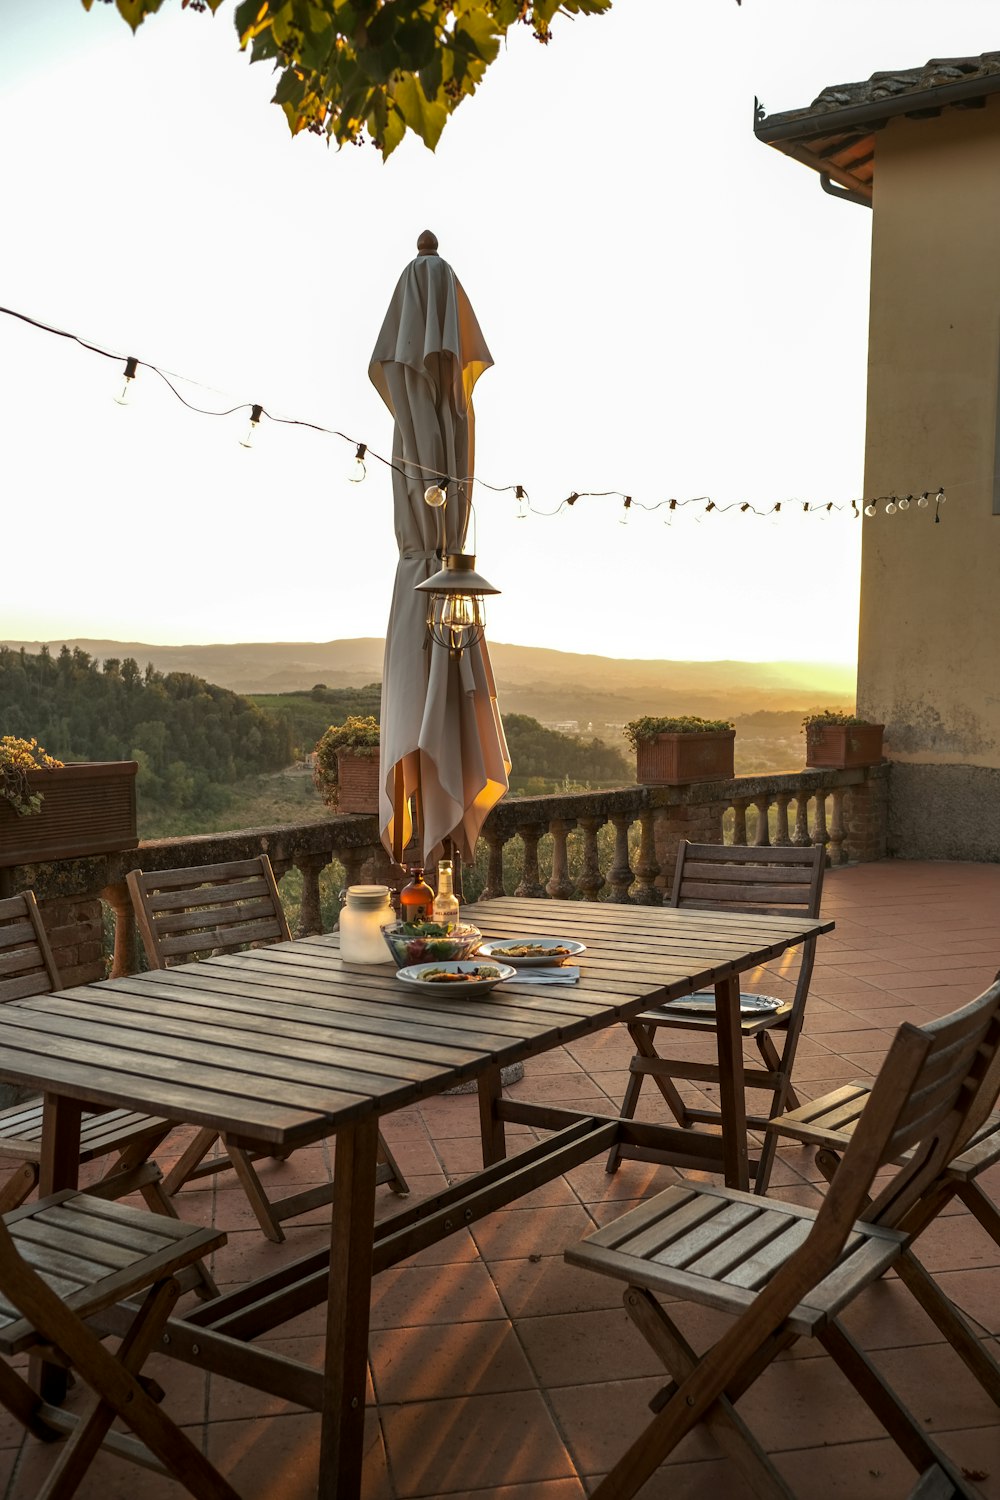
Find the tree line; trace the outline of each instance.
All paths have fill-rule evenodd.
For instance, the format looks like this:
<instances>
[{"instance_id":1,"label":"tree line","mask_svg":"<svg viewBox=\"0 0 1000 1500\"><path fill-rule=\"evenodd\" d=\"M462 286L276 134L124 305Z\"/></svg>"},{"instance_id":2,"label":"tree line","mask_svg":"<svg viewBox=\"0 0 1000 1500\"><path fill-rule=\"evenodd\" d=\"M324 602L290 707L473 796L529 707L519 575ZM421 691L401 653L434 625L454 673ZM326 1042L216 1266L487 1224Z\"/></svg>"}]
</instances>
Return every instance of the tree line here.
<instances>
[{"instance_id":1,"label":"tree line","mask_svg":"<svg viewBox=\"0 0 1000 1500\"><path fill-rule=\"evenodd\" d=\"M226 804L228 786L244 776L284 768L293 758L291 727L287 719L266 714L239 695L185 672L161 673L148 664L143 671L133 658L109 658L100 663L83 649L63 646L55 657L44 645L38 654L0 648L0 723L4 734L36 738L49 753L65 761L135 759L139 765L137 785L140 797L165 809L218 809Z\"/></svg>"}]
</instances>

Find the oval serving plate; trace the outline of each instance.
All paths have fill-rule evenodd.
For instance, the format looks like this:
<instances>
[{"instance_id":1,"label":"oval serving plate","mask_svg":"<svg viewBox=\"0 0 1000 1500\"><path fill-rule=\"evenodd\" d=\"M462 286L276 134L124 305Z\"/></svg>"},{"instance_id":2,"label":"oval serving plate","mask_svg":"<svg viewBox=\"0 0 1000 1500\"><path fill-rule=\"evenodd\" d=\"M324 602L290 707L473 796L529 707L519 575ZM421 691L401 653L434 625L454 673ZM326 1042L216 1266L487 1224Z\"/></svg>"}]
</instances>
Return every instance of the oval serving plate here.
<instances>
[{"instance_id":1,"label":"oval serving plate","mask_svg":"<svg viewBox=\"0 0 1000 1500\"><path fill-rule=\"evenodd\" d=\"M487 993L500 983L513 977L516 970L509 965L497 962L482 963L477 959L430 962L407 966L397 971L397 979L424 995L440 998L466 998ZM427 975L443 972L461 976L454 979L432 979ZM482 970L488 971L486 977L475 977Z\"/></svg>"},{"instance_id":2,"label":"oval serving plate","mask_svg":"<svg viewBox=\"0 0 1000 1500\"><path fill-rule=\"evenodd\" d=\"M527 936L492 940L480 943L477 956L498 962L512 965L516 968L554 966L575 958L586 951L586 945L574 940L552 937ZM530 951L518 953L517 949L526 949Z\"/></svg>"}]
</instances>

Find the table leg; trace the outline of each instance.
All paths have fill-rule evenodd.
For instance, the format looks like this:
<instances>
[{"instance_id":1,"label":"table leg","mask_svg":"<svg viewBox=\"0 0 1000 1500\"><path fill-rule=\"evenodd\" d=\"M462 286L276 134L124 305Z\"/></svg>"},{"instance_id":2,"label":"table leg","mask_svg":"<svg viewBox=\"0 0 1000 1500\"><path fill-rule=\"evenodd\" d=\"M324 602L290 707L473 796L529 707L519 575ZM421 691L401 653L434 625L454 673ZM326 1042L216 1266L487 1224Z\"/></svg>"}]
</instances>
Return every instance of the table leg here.
<instances>
[{"instance_id":1,"label":"table leg","mask_svg":"<svg viewBox=\"0 0 1000 1500\"><path fill-rule=\"evenodd\" d=\"M740 989L738 976L715 984L717 1033L720 1076L720 1105L722 1117L723 1161L726 1186L745 1191L749 1191L749 1170L742 1037L740 1021Z\"/></svg>"},{"instance_id":2,"label":"table leg","mask_svg":"<svg viewBox=\"0 0 1000 1500\"><path fill-rule=\"evenodd\" d=\"M44 1099L41 1156L39 1166L39 1197L67 1188L75 1188L78 1184L82 1106L79 1101L63 1096L46 1094ZM29 1377L34 1388L44 1400L57 1405L65 1398L67 1387L66 1370L33 1356L30 1361Z\"/></svg>"},{"instance_id":3,"label":"table leg","mask_svg":"<svg viewBox=\"0 0 1000 1500\"><path fill-rule=\"evenodd\" d=\"M333 1205L321 1448L317 1500L359 1500L364 1446L365 1403L373 1247L373 1221L378 1133L376 1116L357 1124L342 1126L336 1137Z\"/></svg>"},{"instance_id":4,"label":"table leg","mask_svg":"<svg viewBox=\"0 0 1000 1500\"><path fill-rule=\"evenodd\" d=\"M484 1169L506 1158L505 1126L497 1107L502 1095L501 1070L499 1066L491 1066L478 1078L478 1092L483 1161Z\"/></svg>"}]
</instances>

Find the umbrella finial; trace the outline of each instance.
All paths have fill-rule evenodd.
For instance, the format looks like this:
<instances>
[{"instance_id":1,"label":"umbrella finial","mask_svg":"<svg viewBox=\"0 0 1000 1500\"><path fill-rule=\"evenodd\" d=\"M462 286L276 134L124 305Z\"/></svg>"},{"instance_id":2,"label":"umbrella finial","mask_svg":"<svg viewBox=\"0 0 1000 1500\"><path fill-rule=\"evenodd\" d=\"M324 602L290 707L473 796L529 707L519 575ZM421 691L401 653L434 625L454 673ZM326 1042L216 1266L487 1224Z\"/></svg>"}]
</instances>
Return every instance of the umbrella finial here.
<instances>
[{"instance_id":1,"label":"umbrella finial","mask_svg":"<svg viewBox=\"0 0 1000 1500\"><path fill-rule=\"evenodd\" d=\"M438 250L438 239L431 230L425 230L420 235L417 242L417 250L419 255L428 255L437 254Z\"/></svg>"}]
</instances>

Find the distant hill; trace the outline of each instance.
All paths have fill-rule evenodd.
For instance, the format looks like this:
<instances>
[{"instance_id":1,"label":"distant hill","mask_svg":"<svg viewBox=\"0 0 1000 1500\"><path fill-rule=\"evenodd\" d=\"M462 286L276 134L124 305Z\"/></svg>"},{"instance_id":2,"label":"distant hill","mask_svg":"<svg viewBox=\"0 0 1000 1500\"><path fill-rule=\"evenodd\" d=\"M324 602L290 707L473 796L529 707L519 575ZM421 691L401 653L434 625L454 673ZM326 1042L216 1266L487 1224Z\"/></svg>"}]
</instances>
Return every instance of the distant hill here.
<instances>
[{"instance_id":1,"label":"distant hill","mask_svg":"<svg viewBox=\"0 0 1000 1500\"><path fill-rule=\"evenodd\" d=\"M490 650L503 711L530 715L545 723L576 721L584 733L592 724L594 732L644 713L693 713L708 716L731 716L763 710L798 710L826 704L853 704L856 676L852 667L832 663L715 661L709 662L621 659L490 642ZM157 671L190 673L241 694L277 693L311 688L320 682L329 687L365 686L381 677L384 641L377 637L316 643L251 643L166 646L106 640L78 639L65 641L71 649L78 647L98 659L132 657L143 666L150 662ZM36 654L42 642L5 641L0 644ZM64 643L56 640L47 643L54 655Z\"/></svg>"}]
</instances>

